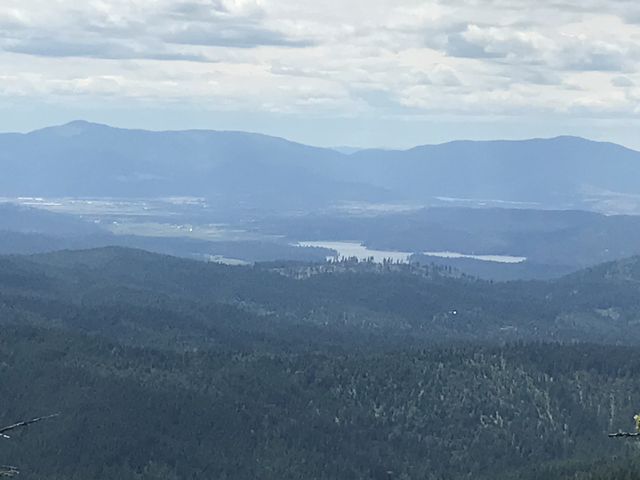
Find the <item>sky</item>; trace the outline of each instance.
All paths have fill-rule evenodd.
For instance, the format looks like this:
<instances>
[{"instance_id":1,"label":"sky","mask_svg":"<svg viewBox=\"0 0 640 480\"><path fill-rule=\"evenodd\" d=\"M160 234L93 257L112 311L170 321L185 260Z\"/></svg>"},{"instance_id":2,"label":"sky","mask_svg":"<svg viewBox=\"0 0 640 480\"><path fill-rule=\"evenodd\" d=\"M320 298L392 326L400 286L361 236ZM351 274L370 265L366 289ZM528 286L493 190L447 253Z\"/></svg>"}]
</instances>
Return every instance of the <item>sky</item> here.
<instances>
[{"instance_id":1,"label":"sky","mask_svg":"<svg viewBox=\"0 0 640 480\"><path fill-rule=\"evenodd\" d=\"M1 0L0 5L0 131L24 131L80 119L120 126L160 130L197 128L257 131L319 146L402 147L453 140L546 137L566 134L617 142L640 150L640 3L635 0L312 0Z\"/></svg>"}]
</instances>

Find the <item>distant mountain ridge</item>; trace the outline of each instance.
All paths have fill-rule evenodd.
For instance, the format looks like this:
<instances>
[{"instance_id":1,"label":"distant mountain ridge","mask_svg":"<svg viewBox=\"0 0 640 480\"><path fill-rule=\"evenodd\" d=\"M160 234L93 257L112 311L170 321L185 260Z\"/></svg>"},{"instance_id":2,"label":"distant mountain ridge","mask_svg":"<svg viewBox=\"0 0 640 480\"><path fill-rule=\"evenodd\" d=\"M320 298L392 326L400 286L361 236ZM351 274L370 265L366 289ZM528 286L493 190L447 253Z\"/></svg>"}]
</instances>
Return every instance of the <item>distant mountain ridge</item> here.
<instances>
[{"instance_id":1,"label":"distant mountain ridge","mask_svg":"<svg viewBox=\"0 0 640 480\"><path fill-rule=\"evenodd\" d=\"M361 177L361 181L366 181L392 189L402 188L415 198L434 196L505 200L509 201L537 203L541 206L581 207L599 193L612 192L636 195L640 192L636 179L640 173L640 153L615 144L591 141L576 137L561 136L556 138L513 141L457 141L439 145L421 146L405 151L371 150L358 152L352 155L356 168L369 174Z\"/></svg>"},{"instance_id":2,"label":"distant mountain ridge","mask_svg":"<svg viewBox=\"0 0 640 480\"><path fill-rule=\"evenodd\" d=\"M381 189L357 185L325 175L312 168L341 155L331 150L315 148L264 135L241 132L223 132L198 130L159 132L120 129L86 122L77 121L58 127L50 127L22 135L10 134L0 135L0 165L4 173L0 181L0 193L7 195L101 196L121 196L202 195L215 198L219 196L277 205L294 197L302 202L328 202L327 194L338 193L340 197L349 198L361 188L361 197Z\"/></svg>"},{"instance_id":3,"label":"distant mountain ridge","mask_svg":"<svg viewBox=\"0 0 640 480\"><path fill-rule=\"evenodd\" d=\"M265 135L242 132L194 130L164 131L127 130L80 121L23 134L0 134L0 195L113 196L197 195L264 207L280 208L293 204L302 207L315 207L350 201L378 202L391 200L424 204L438 197L526 202L545 208L579 208L631 210L640 206L640 153L618 145L570 137L516 141L459 141L437 145L425 145L406 150L361 150L347 155L333 149L313 147Z\"/></svg>"}]
</instances>

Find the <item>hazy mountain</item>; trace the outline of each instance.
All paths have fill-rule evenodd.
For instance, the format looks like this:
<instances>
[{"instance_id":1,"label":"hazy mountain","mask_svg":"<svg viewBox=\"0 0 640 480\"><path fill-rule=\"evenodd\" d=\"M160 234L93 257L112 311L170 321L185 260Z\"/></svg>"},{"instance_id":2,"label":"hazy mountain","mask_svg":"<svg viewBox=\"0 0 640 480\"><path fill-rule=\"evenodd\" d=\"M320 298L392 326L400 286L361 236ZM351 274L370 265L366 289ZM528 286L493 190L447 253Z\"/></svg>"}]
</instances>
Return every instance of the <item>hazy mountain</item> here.
<instances>
[{"instance_id":1,"label":"hazy mountain","mask_svg":"<svg viewBox=\"0 0 640 480\"><path fill-rule=\"evenodd\" d=\"M437 196L539 203L543 206L578 205L597 199L597 195L609 192L636 195L640 193L640 153L614 144L595 142L573 137L559 137L551 139L539 139L520 141L486 141L482 142L460 141L439 145L417 147L406 151L372 150L357 152L350 156L353 170L359 180L398 191L405 191L409 197L417 200Z\"/></svg>"},{"instance_id":2,"label":"hazy mountain","mask_svg":"<svg viewBox=\"0 0 640 480\"><path fill-rule=\"evenodd\" d=\"M602 209L631 209L636 207L640 193L640 153L616 145L569 137L520 141L461 142L419 147L407 151L365 150L346 155L333 149L311 147L269 136L239 132L200 131L158 132L119 129L85 122L73 122L66 125L48 128L25 134L0 134L0 195L124 196L199 195L217 199L221 202L244 202L248 205L301 208L348 200L374 201L389 200L424 202L437 197L455 197L522 202L551 206L596 206Z\"/></svg>"},{"instance_id":3,"label":"hazy mountain","mask_svg":"<svg viewBox=\"0 0 640 480\"><path fill-rule=\"evenodd\" d=\"M382 190L359 185L323 174L323 165L340 159L341 154L332 150L311 147L268 136L239 132L189 131L175 132L156 132L120 129L80 121L57 127L47 128L23 135L7 134L0 136L0 166L3 172L0 182L0 193L7 195L105 196L130 196L197 195L253 203L272 205L289 205L296 208L326 202L334 198L347 199L375 199Z\"/></svg>"}]
</instances>

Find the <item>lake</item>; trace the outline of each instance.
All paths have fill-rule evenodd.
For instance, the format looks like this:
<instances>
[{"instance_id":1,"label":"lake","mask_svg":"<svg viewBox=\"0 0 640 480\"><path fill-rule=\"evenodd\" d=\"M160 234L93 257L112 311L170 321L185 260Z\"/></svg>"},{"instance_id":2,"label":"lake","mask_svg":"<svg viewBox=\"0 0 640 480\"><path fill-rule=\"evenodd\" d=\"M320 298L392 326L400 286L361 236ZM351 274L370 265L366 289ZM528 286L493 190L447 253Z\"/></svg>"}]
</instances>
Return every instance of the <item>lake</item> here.
<instances>
[{"instance_id":1,"label":"lake","mask_svg":"<svg viewBox=\"0 0 640 480\"><path fill-rule=\"evenodd\" d=\"M306 241L297 243L298 246L307 247L320 247L337 251L337 256L330 256L326 259L335 259L356 257L360 260L364 260L373 257L374 262L381 263L386 259L390 259L395 262L407 263L414 252L408 252L388 250L382 250L370 249L359 242L347 241ZM505 255L477 255L446 251L430 251L426 252L419 252L424 255L433 257L457 259L462 258L472 259L482 261L510 264L522 263L526 261L526 257L511 256Z\"/></svg>"},{"instance_id":2,"label":"lake","mask_svg":"<svg viewBox=\"0 0 640 480\"><path fill-rule=\"evenodd\" d=\"M296 245L304 247L320 247L337 251L337 256L330 256L326 259L347 258L356 257L360 260L364 260L373 257L375 263L381 263L386 259L390 259L397 262L408 263L409 258L413 253L396 251L370 249L358 242L316 241L308 241L304 242L300 242Z\"/></svg>"}]
</instances>

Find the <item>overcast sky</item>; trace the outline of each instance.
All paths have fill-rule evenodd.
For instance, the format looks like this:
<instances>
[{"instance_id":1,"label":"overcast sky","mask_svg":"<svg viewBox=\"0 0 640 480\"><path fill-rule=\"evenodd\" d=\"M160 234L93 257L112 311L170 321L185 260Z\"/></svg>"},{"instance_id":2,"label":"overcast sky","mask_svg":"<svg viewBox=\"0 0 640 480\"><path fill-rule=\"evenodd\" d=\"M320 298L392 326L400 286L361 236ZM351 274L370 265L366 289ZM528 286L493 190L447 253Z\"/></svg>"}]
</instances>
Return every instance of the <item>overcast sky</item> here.
<instances>
[{"instance_id":1,"label":"overcast sky","mask_svg":"<svg viewBox=\"0 0 640 480\"><path fill-rule=\"evenodd\" d=\"M384 0L0 0L0 131L23 131L80 118L119 126L158 129L207 128L259 131L317 145L405 146L464 138L518 138L570 134L613 141L640 149L640 2L633 0L444 0L438 1Z\"/></svg>"}]
</instances>

